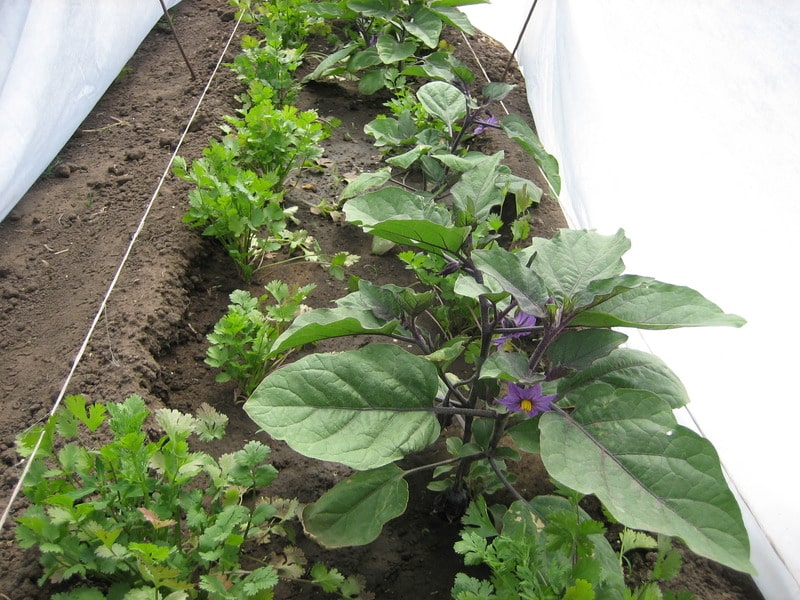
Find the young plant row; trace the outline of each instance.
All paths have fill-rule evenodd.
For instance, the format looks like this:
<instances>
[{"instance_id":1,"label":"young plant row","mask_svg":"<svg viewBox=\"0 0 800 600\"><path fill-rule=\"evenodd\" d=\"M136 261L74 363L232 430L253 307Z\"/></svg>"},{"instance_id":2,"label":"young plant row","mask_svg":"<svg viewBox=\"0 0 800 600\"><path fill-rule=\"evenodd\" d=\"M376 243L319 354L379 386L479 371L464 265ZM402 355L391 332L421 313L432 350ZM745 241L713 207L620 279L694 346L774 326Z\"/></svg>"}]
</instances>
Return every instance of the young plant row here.
<instances>
[{"instance_id":1,"label":"young plant row","mask_svg":"<svg viewBox=\"0 0 800 600\"><path fill-rule=\"evenodd\" d=\"M332 547L369 543L379 535L383 524L404 512L409 501L407 475L428 468L447 516L469 515L458 551L492 566L493 580L481 582L460 577L453 598L650 598L662 595L655 583L632 591L625 587L620 555L612 551L599 526L577 508L577 497L592 493L612 518L629 528L681 539L691 550L733 568L752 573L749 544L738 506L723 476L717 453L707 440L677 423L673 412L688 403L686 390L673 372L657 357L625 347L625 328L654 330L702 326L742 326L744 320L729 314L692 289L625 272L623 257L631 245L623 233L562 230L551 239L530 236L523 215L543 192L505 167L502 152L487 155L473 149L470 142L488 128L500 129L524 148L541 168L553 196L560 191L557 165L522 118L513 115L498 119L492 109L511 89L501 81L476 88L473 76L441 43L438 26L444 23L469 31L469 23L448 12L460 2L353 0L315 5L323 16L345 22L346 41L309 76L356 77L364 94L386 87L396 93L386 114L365 128L385 154L386 168L359 176L344 190L342 211L348 221L385 244L401 246L399 255L418 280L408 287L359 281L358 288L328 307L302 313L276 339L266 360L329 338L371 334L386 340L341 353L313 352L268 374L245 403L245 410L260 427L308 457L347 464L357 472L302 510L304 529L321 544ZM526 499L517 489L507 465L525 454L537 455L564 494ZM402 459L435 444L444 433L451 459L406 469ZM502 488L518 500L512 506L480 511L484 495ZM513 552L525 560L510 572L493 552ZM457 435L441 426L456 421L463 425ZM513 224L502 221L503 214L516 215Z\"/></svg>"},{"instance_id":2,"label":"young plant row","mask_svg":"<svg viewBox=\"0 0 800 600\"><path fill-rule=\"evenodd\" d=\"M302 63L305 47L288 47L286 38L289 30L279 22L271 25L264 40L247 35L242 38L242 51L229 66L246 85L246 91L237 97L241 103L237 116L227 116L221 129L224 134L221 140L211 140L200 159L194 160L189 168L183 157L175 157L175 175L197 186L189 194L190 208L183 220L192 227L202 230L202 234L217 239L231 256L242 279L247 282L282 247L300 251L302 256L321 260L320 248L303 230L291 231L287 225L295 219L296 207L286 207L283 202L288 178L303 168L314 165L323 153L322 142L337 123L322 121L314 110L301 111L295 105L301 86L293 74ZM303 13L298 2L286 2L279 4L288 11L293 5L299 29Z\"/></svg>"},{"instance_id":3,"label":"young plant row","mask_svg":"<svg viewBox=\"0 0 800 600\"><path fill-rule=\"evenodd\" d=\"M307 78L357 77L362 93L391 89L390 114L380 116L364 129L384 152L386 168L359 176L342 193L347 220L386 244L405 247L399 256L418 278L415 286L377 285L365 281L333 307L302 313L273 342L264 363L326 338L370 334L389 340L344 353L313 353L266 376L244 406L257 424L306 456L348 464L357 472L301 512L305 529L321 544L332 547L372 542L384 524L404 511L409 500L401 459L434 443L441 435L441 425L459 418L464 432L445 441L452 458L429 466L447 516L475 513L484 495L504 486L519 501L510 507L493 506L490 530L465 520L464 538L456 550L492 566L492 582L479 582L460 576L453 598L536 597L658 597L661 593L654 581L634 591L625 588L620 559L601 535L603 528L576 508L580 494L596 494L610 514L626 526L681 538L693 550L740 570L751 571L748 543L737 505L724 480L715 451L707 441L677 424L672 412L689 401L679 379L656 357L622 347L627 336L611 328L663 329L686 326L743 324L691 289L625 273L622 257L630 246L622 231L610 237L584 231L562 231L551 240L531 236L525 213L543 191L504 166L502 152L489 155L471 150L471 141L489 128L501 129L528 152L541 169L553 197L559 193L558 166L522 118L512 115L499 120L492 110L512 87L497 81L475 90L475 78L439 38L444 22L470 32L470 24L450 11L458 2L351 1L315 4L318 15L336 19L344 41ZM570 502L559 496L525 498L515 490L506 462L520 459L520 453L537 454ZM527 562L508 571L509 558L463 551L479 537L496 542L508 532ZM521 511L530 526L514 529ZM505 224L499 215L511 213L517 218Z\"/></svg>"}]
</instances>

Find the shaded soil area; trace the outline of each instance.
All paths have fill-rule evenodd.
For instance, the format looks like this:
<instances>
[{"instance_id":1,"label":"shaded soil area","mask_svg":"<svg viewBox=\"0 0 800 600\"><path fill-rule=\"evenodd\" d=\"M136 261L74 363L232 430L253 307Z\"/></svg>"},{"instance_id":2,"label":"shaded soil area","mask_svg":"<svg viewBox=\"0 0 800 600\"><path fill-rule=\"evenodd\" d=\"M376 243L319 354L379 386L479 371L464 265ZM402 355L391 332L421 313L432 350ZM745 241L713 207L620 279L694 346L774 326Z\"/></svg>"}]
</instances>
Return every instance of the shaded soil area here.
<instances>
[{"instance_id":1,"label":"shaded soil area","mask_svg":"<svg viewBox=\"0 0 800 600\"><path fill-rule=\"evenodd\" d=\"M280 476L268 493L312 502L346 473L341 466L308 460L260 433L243 412L232 384L216 384L214 370L204 364L207 335L225 311L233 289L249 289L254 295L263 293L263 285L275 277L296 285L317 284L307 304L322 308L346 292L346 283L333 279L318 265L300 262L261 271L249 287L242 284L222 248L182 224L188 186L170 174L154 197L170 159L235 24L233 12L223 0L184 0L173 12L173 20L198 79L191 80L166 23L159 23L51 166L0 226L0 385L3 393L0 420L0 497L4 510L23 469L13 444L16 435L47 417L152 197L152 207L66 389L87 396L90 401L120 401L132 392L144 396L152 409L167 406L191 413L205 401L231 417L227 437L212 448L219 453L239 449L245 440L257 438L270 445ZM381 157L362 127L384 109L381 99L365 98L339 85L307 85L298 104L343 122L326 142L325 170L300 174L285 199L298 207L299 222L329 253L345 250L362 257L350 272L376 283L406 281L409 275L394 255L370 255L371 240L357 229L311 212L320 201L337 199L347 175L377 168ZM299 542L309 557L338 567L344 574L361 574L376 598L448 598L454 575L465 568L452 549L459 527L434 515L434 498L423 477L412 481L412 501L406 514L388 524L380 538L369 546L333 552L319 550L307 539ZM178 152L189 160L199 156L225 115L235 114L240 86L231 72L223 67L217 74ZM0 599L49 599L52 590L35 585L40 573L35 551L23 551L13 542L13 523L0 532ZM679 585L701 598L739 600L761 598L750 578L690 556ZM479 34L468 41L490 76L499 77L509 56L501 46ZM558 206L547 197L534 212L534 235L549 236L565 224ZM506 163L521 176L537 178L529 160L518 148L497 136L487 143L506 151ZM520 475L520 492L532 494L547 487L544 475L536 465L527 465ZM519 86L505 102L510 112L530 117L520 74L511 77ZM281 584L277 598L323 598L328 596L304 586ZM466 62L474 60L464 38L451 38ZM26 504L18 497L11 516L19 516ZM229 62L240 47L235 39L224 61Z\"/></svg>"}]
</instances>

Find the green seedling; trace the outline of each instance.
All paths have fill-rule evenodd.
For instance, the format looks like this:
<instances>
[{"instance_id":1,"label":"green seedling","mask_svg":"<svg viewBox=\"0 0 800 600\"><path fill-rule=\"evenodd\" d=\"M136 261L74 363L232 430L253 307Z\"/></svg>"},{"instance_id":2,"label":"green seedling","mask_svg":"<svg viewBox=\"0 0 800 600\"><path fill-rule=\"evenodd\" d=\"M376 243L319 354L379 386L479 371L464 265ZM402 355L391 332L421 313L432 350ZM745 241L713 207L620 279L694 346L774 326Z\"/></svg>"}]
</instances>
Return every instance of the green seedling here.
<instances>
[{"instance_id":1,"label":"green seedling","mask_svg":"<svg viewBox=\"0 0 800 600\"><path fill-rule=\"evenodd\" d=\"M231 0L231 5L235 7L242 16L244 22L254 24L261 35L270 42L278 40L284 48L297 48L310 36L324 36L331 32L330 25L313 10L313 4L305 0Z\"/></svg>"},{"instance_id":2,"label":"green seedling","mask_svg":"<svg viewBox=\"0 0 800 600\"><path fill-rule=\"evenodd\" d=\"M286 227L290 214L284 209L277 175L269 172L262 175L241 166L238 144L233 138L226 138L221 142L212 142L203 152L203 158L193 161L190 170L182 157L176 157L173 170L177 176L194 184L196 188L189 192L190 207L183 220L192 227L202 229L203 235L213 237L221 243L234 261L242 278L249 282L255 271L263 262L265 254L278 250L282 246L270 238L280 234Z\"/></svg>"},{"instance_id":3,"label":"green seedling","mask_svg":"<svg viewBox=\"0 0 800 600\"><path fill-rule=\"evenodd\" d=\"M240 79L252 86L255 82L272 89L271 99L278 108L296 103L301 86L298 80L294 76L294 72L302 63L305 47L293 48L281 47L279 40L270 40L262 41L247 35L242 38L242 52L235 57L233 63L226 65L235 71Z\"/></svg>"},{"instance_id":4,"label":"green seedling","mask_svg":"<svg viewBox=\"0 0 800 600\"><path fill-rule=\"evenodd\" d=\"M301 111L290 105L279 107L274 103L275 89L256 81L251 83L248 89L247 102L239 111L240 117L225 117L226 125L221 128L236 144L238 161L242 166L274 179L276 188L281 191L289 174L313 163L323 155L323 149L319 143L330 135L330 125L321 121L314 110Z\"/></svg>"},{"instance_id":5,"label":"green seedling","mask_svg":"<svg viewBox=\"0 0 800 600\"><path fill-rule=\"evenodd\" d=\"M235 381L238 395L247 397L260 382L268 371L280 364L286 355L270 357L274 342L303 308L303 303L314 288L314 283L293 290L285 283L275 280L265 286L267 293L256 299L246 290L237 290L230 294L231 303L226 314L217 322L212 333L207 336L210 343L205 362L211 366L222 370L215 379L219 382Z\"/></svg>"}]
</instances>

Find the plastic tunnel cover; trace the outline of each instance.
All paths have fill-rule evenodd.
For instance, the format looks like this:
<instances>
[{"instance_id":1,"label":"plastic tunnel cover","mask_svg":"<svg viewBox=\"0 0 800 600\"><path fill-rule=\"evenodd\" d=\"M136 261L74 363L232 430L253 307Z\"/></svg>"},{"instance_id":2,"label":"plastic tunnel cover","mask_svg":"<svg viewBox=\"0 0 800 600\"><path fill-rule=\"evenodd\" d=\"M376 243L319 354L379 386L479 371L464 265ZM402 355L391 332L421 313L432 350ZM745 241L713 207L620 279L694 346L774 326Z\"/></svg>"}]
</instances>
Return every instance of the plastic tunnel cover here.
<instances>
[{"instance_id":1,"label":"plastic tunnel cover","mask_svg":"<svg viewBox=\"0 0 800 600\"><path fill-rule=\"evenodd\" d=\"M784 318L795 287L791 274L798 249L796 228L800 215L796 197L800 184L800 114L796 109L800 86L800 4L772 2L768 11L761 3L696 3L658 4L621 0L599 3L540 0L518 54L539 133L546 147L559 159L563 181L562 207L572 227L593 228L607 235L623 227L633 244L626 257L627 271L694 288L725 309L749 320L744 328L680 330L633 336L630 342L659 356L683 379L692 400L685 418L713 442L735 487L741 494L752 542L752 560L759 572L756 582L767 599L800 598L800 522L796 506L798 487L789 458L800 455L798 391L788 376L796 370L798 319ZM492 4L465 7L471 21L511 48L519 35L507 23L522 23L533 1L493 0Z\"/></svg>"},{"instance_id":2,"label":"plastic tunnel cover","mask_svg":"<svg viewBox=\"0 0 800 600\"><path fill-rule=\"evenodd\" d=\"M152 27L164 13L159 0L79 0L68 2L54 2L47 0L12 0L0 4L0 146L3 150L0 160L0 221L7 215L62 148L116 77ZM169 7L176 5L180 0L164 2Z\"/></svg>"}]
</instances>

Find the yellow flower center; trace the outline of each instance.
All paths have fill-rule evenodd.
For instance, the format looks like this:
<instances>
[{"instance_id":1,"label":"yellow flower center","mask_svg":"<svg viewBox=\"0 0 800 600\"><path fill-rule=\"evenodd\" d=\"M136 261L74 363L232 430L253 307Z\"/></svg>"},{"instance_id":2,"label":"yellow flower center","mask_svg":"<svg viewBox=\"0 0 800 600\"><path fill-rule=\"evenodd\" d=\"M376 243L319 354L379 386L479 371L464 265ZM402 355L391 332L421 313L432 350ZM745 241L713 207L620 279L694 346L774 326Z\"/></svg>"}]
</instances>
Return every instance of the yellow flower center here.
<instances>
[{"instance_id":1,"label":"yellow flower center","mask_svg":"<svg viewBox=\"0 0 800 600\"><path fill-rule=\"evenodd\" d=\"M529 399L522 399L520 403L520 407L522 411L526 412L530 412L533 408L533 402Z\"/></svg>"}]
</instances>

